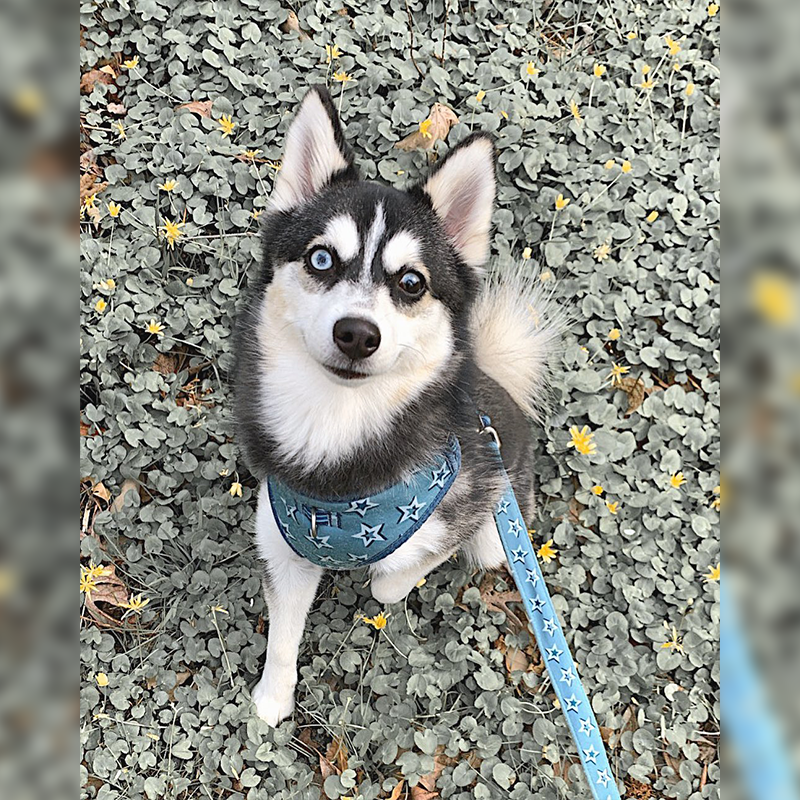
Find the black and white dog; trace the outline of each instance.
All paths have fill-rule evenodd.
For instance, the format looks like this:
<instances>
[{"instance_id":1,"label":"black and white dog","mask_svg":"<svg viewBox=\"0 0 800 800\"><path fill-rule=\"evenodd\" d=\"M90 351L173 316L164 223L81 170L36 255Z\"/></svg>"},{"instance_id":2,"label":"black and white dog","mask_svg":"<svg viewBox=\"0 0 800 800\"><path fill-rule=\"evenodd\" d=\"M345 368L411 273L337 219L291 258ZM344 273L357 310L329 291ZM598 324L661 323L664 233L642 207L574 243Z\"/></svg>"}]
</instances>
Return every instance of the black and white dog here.
<instances>
[{"instance_id":1,"label":"black and white dog","mask_svg":"<svg viewBox=\"0 0 800 800\"><path fill-rule=\"evenodd\" d=\"M259 716L274 726L293 712L299 642L326 562L313 563L291 544L290 521L298 519L299 502L293 505L284 498L368 498L350 503L356 512L384 513L368 499L393 486L403 486L456 442L461 454L457 476L413 535L370 565L372 595L383 605L398 602L431 570L459 550L478 568L496 568L506 561L492 515L502 489L502 473L484 437L479 435L478 409L487 412L502 438L504 460L524 513L533 511L532 444L528 421L542 397L546 363L561 334L560 314L549 316L540 282L518 268L505 278L484 278L482 269L490 250L490 221L495 193L493 141L485 134L471 134L442 159L424 182L406 192L361 179L328 94L314 88L307 93L288 132L283 159L264 224L264 261L238 323L236 392L241 444L252 473L261 481L257 515L257 547L265 565L264 591L269 613L268 649L263 675L253 694ZM329 536L316 538L317 511L304 507L309 542L329 548ZM416 496L405 509L405 517L417 518L424 503ZM282 511L292 516L282 523L273 486L284 487ZM379 534L356 534L366 546L383 539ZM381 531L382 522L366 530Z\"/></svg>"}]
</instances>

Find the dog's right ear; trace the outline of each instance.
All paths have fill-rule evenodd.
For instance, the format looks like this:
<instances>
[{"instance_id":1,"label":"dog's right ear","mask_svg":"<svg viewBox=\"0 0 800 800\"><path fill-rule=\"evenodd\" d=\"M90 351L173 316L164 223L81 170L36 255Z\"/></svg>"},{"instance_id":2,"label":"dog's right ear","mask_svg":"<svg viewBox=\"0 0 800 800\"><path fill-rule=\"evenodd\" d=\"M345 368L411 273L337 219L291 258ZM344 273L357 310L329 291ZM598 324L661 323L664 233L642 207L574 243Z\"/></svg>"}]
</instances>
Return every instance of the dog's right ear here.
<instances>
[{"instance_id":1,"label":"dog's right ear","mask_svg":"<svg viewBox=\"0 0 800 800\"><path fill-rule=\"evenodd\" d=\"M344 177L354 179L358 176L353 163L353 154L345 142L339 119L327 90L315 86L307 92L288 131L281 167L277 174L274 189L270 199L271 211L286 211L308 201L333 179Z\"/></svg>"}]
</instances>

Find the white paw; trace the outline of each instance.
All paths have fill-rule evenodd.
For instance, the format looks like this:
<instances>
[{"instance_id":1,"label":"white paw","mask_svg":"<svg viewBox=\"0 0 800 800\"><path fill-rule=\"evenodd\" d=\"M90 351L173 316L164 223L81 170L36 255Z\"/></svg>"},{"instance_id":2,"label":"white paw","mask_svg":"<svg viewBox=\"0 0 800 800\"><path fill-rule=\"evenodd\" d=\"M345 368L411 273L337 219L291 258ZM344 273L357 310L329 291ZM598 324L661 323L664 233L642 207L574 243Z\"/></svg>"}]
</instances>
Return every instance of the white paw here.
<instances>
[{"instance_id":1,"label":"white paw","mask_svg":"<svg viewBox=\"0 0 800 800\"><path fill-rule=\"evenodd\" d=\"M384 578L372 579L371 587L371 591L373 598L383 605L388 605L399 602L405 598L415 585L407 582L402 582Z\"/></svg>"},{"instance_id":2,"label":"white paw","mask_svg":"<svg viewBox=\"0 0 800 800\"><path fill-rule=\"evenodd\" d=\"M252 699L256 707L257 715L269 725L275 727L282 721L291 715L294 708L294 692L292 688L287 691L276 691L268 685L266 678L262 677L252 692Z\"/></svg>"}]
</instances>

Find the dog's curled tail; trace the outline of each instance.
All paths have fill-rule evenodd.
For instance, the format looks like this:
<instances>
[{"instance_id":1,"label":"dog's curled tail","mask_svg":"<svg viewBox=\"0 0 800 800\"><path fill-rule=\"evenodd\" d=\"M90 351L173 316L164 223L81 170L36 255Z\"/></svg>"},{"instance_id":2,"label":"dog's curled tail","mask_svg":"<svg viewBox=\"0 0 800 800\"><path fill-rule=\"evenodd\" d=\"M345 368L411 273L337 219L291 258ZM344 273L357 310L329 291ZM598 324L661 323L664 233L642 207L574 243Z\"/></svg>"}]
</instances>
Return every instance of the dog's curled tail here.
<instances>
[{"instance_id":1,"label":"dog's curled tail","mask_svg":"<svg viewBox=\"0 0 800 800\"><path fill-rule=\"evenodd\" d=\"M482 371L500 385L526 414L535 418L547 407L550 368L553 360L562 350L563 335L569 323L568 312L554 300L552 272L532 270L524 261L520 266L502 271L495 268L490 274L473 308L471 319L471 328L477 364Z\"/></svg>"}]
</instances>

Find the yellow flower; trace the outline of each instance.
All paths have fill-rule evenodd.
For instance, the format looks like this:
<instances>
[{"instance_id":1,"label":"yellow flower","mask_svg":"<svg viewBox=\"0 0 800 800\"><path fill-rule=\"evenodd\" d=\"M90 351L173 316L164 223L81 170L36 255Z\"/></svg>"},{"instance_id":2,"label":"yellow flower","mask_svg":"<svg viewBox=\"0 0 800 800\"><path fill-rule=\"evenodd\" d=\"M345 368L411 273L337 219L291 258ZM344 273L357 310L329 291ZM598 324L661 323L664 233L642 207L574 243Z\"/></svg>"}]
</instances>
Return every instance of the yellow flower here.
<instances>
[{"instance_id":1,"label":"yellow flower","mask_svg":"<svg viewBox=\"0 0 800 800\"><path fill-rule=\"evenodd\" d=\"M670 55L674 56L678 54L682 49L680 44L674 40L669 36L665 36L665 42L669 49Z\"/></svg>"},{"instance_id":2,"label":"yellow flower","mask_svg":"<svg viewBox=\"0 0 800 800\"><path fill-rule=\"evenodd\" d=\"M573 117L577 120L581 120L582 118L580 112L579 107L576 101L572 100L570 103L570 110Z\"/></svg>"},{"instance_id":3,"label":"yellow flower","mask_svg":"<svg viewBox=\"0 0 800 800\"><path fill-rule=\"evenodd\" d=\"M644 64L641 69L642 74L645 75L649 74L651 70L650 66L646 64Z\"/></svg>"},{"instance_id":4,"label":"yellow flower","mask_svg":"<svg viewBox=\"0 0 800 800\"><path fill-rule=\"evenodd\" d=\"M686 479L683 473L679 471L680 472L673 473L670 477L670 485L674 488L679 488L686 483Z\"/></svg>"},{"instance_id":5,"label":"yellow flower","mask_svg":"<svg viewBox=\"0 0 800 800\"><path fill-rule=\"evenodd\" d=\"M163 325L155 320L151 319L146 327L147 332L151 334L158 335L163 335Z\"/></svg>"},{"instance_id":6,"label":"yellow flower","mask_svg":"<svg viewBox=\"0 0 800 800\"><path fill-rule=\"evenodd\" d=\"M658 218L659 214L659 212L655 210L653 210L647 215L646 220L648 223L652 223Z\"/></svg>"},{"instance_id":7,"label":"yellow flower","mask_svg":"<svg viewBox=\"0 0 800 800\"><path fill-rule=\"evenodd\" d=\"M333 59L337 59L341 57L341 52L339 49L338 45L334 44L332 45L325 45L326 57L326 63L330 64Z\"/></svg>"},{"instance_id":8,"label":"yellow flower","mask_svg":"<svg viewBox=\"0 0 800 800\"><path fill-rule=\"evenodd\" d=\"M608 510L612 515L616 515L618 513L619 505L619 501L610 501L606 500L606 506Z\"/></svg>"},{"instance_id":9,"label":"yellow flower","mask_svg":"<svg viewBox=\"0 0 800 800\"><path fill-rule=\"evenodd\" d=\"M341 70L334 73L333 78L338 82L342 83L346 83L352 80L351 76L349 76L345 71Z\"/></svg>"},{"instance_id":10,"label":"yellow flower","mask_svg":"<svg viewBox=\"0 0 800 800\"><path fill-rule=\"evenodd\" d=\"M754 302L757 309L770 323L781 325L789 324L795 315L795 306L792 288L788 280L776 273L757 275L753 284Z\"/></svg>"},{"instance_id":11,"label":"yellow flower","mask_svg":"<svg viewBox=\"0 0 800 800\"><path fill-rule=\"evenodd\" d=\"M249 159L253 160L264 151L257 149L249 149L244 151L243 151L242 155Z\"/></svg>"},{"instance_id":12,"label":"yellow flower","mask_svg":"<svg viewBox=\"0 0 800 800\"><path fill-rule=\"evenodd\" d=\"M503 117L503 119L508 120L509 118L509 116L507 112L503 110L502 110L498 112L501 117Z\"/></svg>"},{"instance_id":13,"label":"yellow flower","mask_svg":"<svg viewBox=\"0 0 800 800\"><path fill-rule=\"evenodd\" d=\"M183 231L180 229L186 224L183 222L172 221L165 219L165 224L160 230L164 231L167 240L168 246L170 249L174 248L175 242L183 235Z\"/></svg>"},{"instance_id":14,"label":"yellow flower","mask_svg":"<svg viewBox=\"0 0 800 800\"><path fill-rule=\"evenodd\" d=\"M595 77L600 78L605 74L607 70L605 66L600 64L595 64L593 68L593 73Z\"/></svg>"},{"instance_id":15,"label":"yellow flower","mask_svg":"<svg viewBox=\"0 0 800 800\"><path fill-rule=\"evenodd\" d=\"M686 86L685 91L686 97L690 97L694 94L695 90L695 85L693 82L689 82Z\"/></svg>"},{"instance_id":16,"label":"yellow flower","mask_svg":"<svg viewBox=\"0 0 800 800\"><path fill-rule=\"evenodd\" d=\"M633 40L637 38L638 38L638 34L632 31L627 34L627 39L629 40Z\"/></svg>"},{"instance_id":17,"label":"yellow flower","mask_svg":"<svg viewBox=\"0 0 800 800\"><path fill-rule=\"evenodd\" d=\"M613 363L610 375L610 380L611 386L618 385L622 385L622 376L628 373L630 369L629 367Z\"/></svg>"},{"instance_id":18,"label":"yellow flower","mask_svg":"<svg viewBox=\"0 0 800 800\"><path fill-rule=\"evenodd\" d=\"M242 497L243 492L243 488L241 482L236 481L231 484L229 489L229 493L232 497L235 496Z\"/></svg>"},{"instance_id":19,"label":"yellow flower","mask_svg":"<svg viewBox=\"0 0 800 800\"><path fill-rule=\"evenodd\" d=\"M94 306L95 310L99 313L103 313L107 307L107 303L104 299L100 298L96 302Z\"/></svg>"},{"instance_id":20,"label":"yellow flower","mask_svg":"<svg viewBox=\"0 0 800 800\"><path fill-rule=\"evenodd\" d=\"M122 209L121 205L113 202L109 202L107 207L109 213L112 218L117 218L119 215Z\"/></svg>"},{"instance_id":21,"label":"yellow flower","mask_svg":"<svg viewBox=\"0 0 800 800\"><path fill-rule=\"evenodd\" d=\"M626 160L622 162L621 168L622 172L627 174L628 173L632 170L632 165L630 161Z\"/></svg>"},{"instance_id":22,"label":"yellow flower","mask_svg":"<svg viewBox=\"0 0 800 800\"><path fill-rule=\"evenodd\" d=\"M680 72L682 68L681 64L677 62L676 61L673 65L673 70L676 72Z\"/></svg>"},{"instance_id":23,"label":"yellow flower","mask_svg":"<svg viewBox=\"0 0 800 800\"><path fill-rule=\"evenodd\" d=\"M429 130L432 124L432 119L428 118L423 121L419 124L419 130L424 138L432 138L432 135Z\"/></svg>"},{"instance_id":24,"label":"yellow flower","mask_svg":"<svg viewBox=\"0 0 800 800\"><path fill-rule=\"evenodd\" d=\"M604 165L605 169L612 169L615 165L615 161L614 159L610 159L606 161Z\"/></svg>"},{"instance_id":25,"label":"yellow flower","mask_svg":"<svg viewBox=\"0 0 800 800\"><path fill-rule=\"evenodd\" d=\"M594 433L590 432L588 426L584 426L579 430L577 426L572 426L569 430L571 437L570 447L571 445L580 453L586 455L592 455L596 450L596 445L592 440Z\"/></svg>"},{"instance_id":26,"label":"yellow flower","mask_svg":"<svg viewBox=\"0 0 800 800\"><path fill-rule=\"evenodd\" d=\"M609 243L603 243L594 249L593 255L596 260L602 261L608 258L611 250Z\"/></svg>"},{"instance_id":27,"label":"yellow flower","mask_svg":"<svg viewBox=\"0 0 800 800\"><path fill-rule=\"evenodd\" d=\"M101 281L99 285L104 289L108 291L112 291L116 288L116 283L114 279L109 278L103 281Z\"/></svg>"},{"instance_id":28,"label":"yellow flower","mask_svg":"<svg viewBox=\"0 0 800 800\"><path fill-rule=\"evenodd\" d=\"M569 204L570 200L565 198L564 198L563 194L559 193L557 197L555 202L555 206L556 210L563 210Z\"/></svg>"},{"instance_id":29,"label":"yellow flower","mask_svg":"<svg viewBox=\"0 0 800 800\"><path fill-rule=\"evenodd\" d=\"M232 119L232 115L222 115L217 121L218 124L223 133L223 137L231 136L236 126Z\"/></svg>"},{"instance_id":30,"label":"yellow flower","mask_svg":"<svg viewBox=\"0 0 800 800\"><path fill-rule=\"evenodd\" d=\"M426 578L422 577L416 584L416 588L420 588L426 584Z\"/></svg>"},{"instance_id":31,"label":"yellow flower","mask_svg":"<svg viewBox=\"0 0 800 800\"><path fill-rule=\"evenodd\" d=\"M388 617L390 614L382 612L373 617L361 617L364 623L373 627L377 630L381 630L385 628L388 622Z\"/></svg>"},{"instance_id":32,"label":"yellow flower","mask_svg":"<svg viewBox=\"0 0 800 800\"><path fill-rule=\"evenodd\" d=\"M649 90L653 88L655 84L654 83L652 79L645 79L640 85L641 89Z\"/></svg>"},{"instance_id":33,"label":"yellow flower","mask_svg":"<svg viewBox=\"0 0 800 800\"><path fill-rule=\"evenodd\" d=\"M526 74L529 76L535 76L539 74L539 69L535 65L534 61L528 61L526 67Z\"/></svg>"},{"instance_id":34,"label":"yellow flower","mask_svg":"<svg viewBox=\"0 0 800 800\"><path fill-rule=\"evenodd\" d=\"M90 595L92 591L97 590L97 584L93 576L91 576L89 572L82 569L80 579L80 592Z\"/></svg>"},{"instance_id":35,"label":"yellow flower","mask_svg":"<svg viewBox=\"0 0 800 800\"><path fill-rule=\"evenodd\" d=\"M138 614L149 604L150 600L149 598L143 598L142 594L140 594L130 598L126 603L121 604L121 607Z\"/></svg>"},{"instance_id":36,"label":"yellow flower","mask_svg":"<svg viewBox=\"0 0 800 800\"><path fill-rule=\"evenodd\" d=\"M87 196L84 201L84 207L88 209L94 209L96 201L96 193Z\"/></svg>"},{"instance_id":37,"label":"yellow flower","mask_svg":"<svg viewBox=\"0 0 800 800\"><path fill-rule=\"evenodd\" d=\"M718 582L721 577L721 564L719 563L715 566L710 568L709 572L704 576L706 582Z\"/></svg>"},{"instance_id":38,"label":"yellow flower","mask_svg":"<svg viewBox=\"0 0 800 800\"><path fill-rule=\"evenodd\" d=\"M522 253L522 258L526 260L529 260L532 256L532 248L530 247L525 247Z\"/></svg>"},{"instance_id":39,"label":"yellow flower","mask_svg":"<svg viewBox=\"0 0 800 800\"><path fill-rule=\"evenodd\" d=\"M557 557L558 550L552 546L553 544L553 539L550 539L542 545L537 551L537 555L546 563L548 563Z\"/></svg>"},{"instance_id":40,"label":"yellow flower","mask_svg":"<svg viewBox=\"0 0 800 800\"><path fill-rule=\"evenodd\" d=\"M105 687L109 685L109 680L107 674L103 672L99 672L101 673L97 673L95 677L97 685L100 687Z\"/></svg>"},{"instance_id":41,"label":"yellow flower","mask_svg":"<svg viewBox=\"0 0 800 800\"><path fill-rule=\"evenodd\" d=\"M482 102L486 95L485 91L481 89L477 93L475 98L478 103Z\"/></svg>"},{"instance_id":42,"label":"yellow flower","mask_svg":"<svg viewBox=\"0 0 800 800\"><path fill-rule=\"evenodd\" d=\"M175 189L177 185L177 181L173 179L167 179L164 183L159 185L158 188L163 191L167 192L171 192Z\"/></svg>"},{"instance_id":43,"label":"yellow flower","mask_svg":"<svg viewBox=\"0 0 800 800\"><path fill-rule=\"evenodd\" d=\"M712 3L708 5L707 12L709 17L713 17L719 12L720 6L716 3Z\"/></svg>"},{"instance_id":44,"label":"yellow flower","mask_svg":"<svg viewBox=\"0 0 800 800\"><path fill-rule=\"evenodd\" d=\"M124 126L121 122L118 121L114 124L117 131L117 134L120 139L126 139L127 135Z\"/></svg>"},{"instance_id":45,"label":"yellow flower","mask_svg":"<svg viewBox=\"0 0 800 800\"><path fill-rule=\"evenodd\" d=\"M122 66L127 69L134 69L138 67L139 61L138 55L133 58L129 60L123 62Z\"/></svg>"},{"instance_id":46,"label":"yellow flower","mask_svg":"<svg viewBox=\"0 0 800 800\"><path fill-rule=\"evenodd\" d=\"M604 489L602 485L596 485L591 488L592 493L598 496L602 495L604 491Z\"/></svg>"},{"instance_id":47,"label":"yellow flower","mask_svg":"<svg viewBox=\"0 0 800 800\"><path fill-rule=\"evenodd\" d=\"M721 503L722 489L721 485L717 485L719 486L714 487L713 492L717 495L711 503L711 507L719 512L721 508Z\"/></svg>"},{"instance_id":48,"label":"yellow flower","mask_svg":"<svg viewBox=\"0 0 800 800\"><path fill-rule=\"evenodd\" d=\"M253 219L257 221L262 214L263 213L263 209L255 209L252 211L252 215Z\"/></svg>"},{"instance_id":49,"label":"yellow flower","mask_svg":"<svg viewBox=\"0 0 800 800\"><path fill-rule=\"evenodd\" d=\"M620 339L621 335L621 331L617 328L612 328L608 334L608 339L612 341L616 341Z\"/></svg>"},{"instance_id":50,"label":"yellow flower","mask_svg":"<svg viewBox=\"0 0 800 800\"><path fill-rule=\"evenodd\" d=\"M186 284L189 286L193 286L194 282L194 278L192 277L190 277L186 279Z\"/></svg>"},{"instance_id":51,"label":"yellow flower","mask_svg":"<svg viewBox=\"0 0 800 800\"><path fill-rule=\"evenodd\" d=\"M663 649L674 649L684 654L684 649L682 644L678 636L676 628L673 625L672 630L673 636L672 640L662 644L661 647Z\"/></svg>"}]
</instances>

